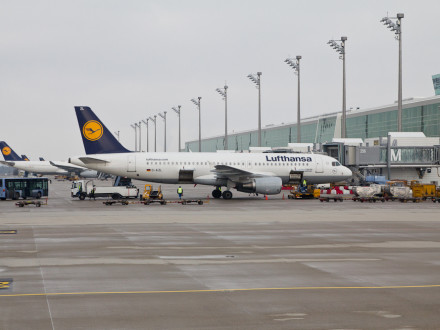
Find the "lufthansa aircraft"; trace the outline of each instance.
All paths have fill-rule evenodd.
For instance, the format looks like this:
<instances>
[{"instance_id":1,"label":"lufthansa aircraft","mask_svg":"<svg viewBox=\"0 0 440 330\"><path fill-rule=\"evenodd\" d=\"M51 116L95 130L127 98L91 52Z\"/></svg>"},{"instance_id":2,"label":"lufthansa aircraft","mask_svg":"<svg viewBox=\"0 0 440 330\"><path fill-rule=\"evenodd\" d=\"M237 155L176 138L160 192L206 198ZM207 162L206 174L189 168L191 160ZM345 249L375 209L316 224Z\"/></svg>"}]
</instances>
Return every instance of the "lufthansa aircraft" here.
<instances>
[{"instance_id":1,"label":"lufthansa aircraft","mask_svg":"<svg viewBox=\"0 0 440 330\"><path fill-rule=\"evenodd\" d=\"M152 182L179 184L188 183L216 186L211 195L216 198L232 199L231 188L248 193L277 194L281 191L283 184L298 183L305 179L311 184L335 182L350 178L352 173L349 169L343 166L336 160L328 156L315 154L275 153L181 153L177 152L159 153L131 152L121 145L89 107L75 107L75 109L85 149L86 155L69 158L69 162L81 166L116 175ZM227 190L220 191L222 186L227 186Z\"/></svg>"},{"instance_id":2,"label":"lufthansa aircraft","mask_svg":"<svg viewBox=\"0 0 440 330\"><path fill-rule=\"evenodd\" d=\"M30 173L48 175L70 175L73 173L76 175L87 178L95 178L98 176L97 171L63 162L40 161L30 161L26 158L19 157L13 149L4 141L0 141L0 148L5 160L0 162L1 163Z\"/></svg>"}]
</instances>

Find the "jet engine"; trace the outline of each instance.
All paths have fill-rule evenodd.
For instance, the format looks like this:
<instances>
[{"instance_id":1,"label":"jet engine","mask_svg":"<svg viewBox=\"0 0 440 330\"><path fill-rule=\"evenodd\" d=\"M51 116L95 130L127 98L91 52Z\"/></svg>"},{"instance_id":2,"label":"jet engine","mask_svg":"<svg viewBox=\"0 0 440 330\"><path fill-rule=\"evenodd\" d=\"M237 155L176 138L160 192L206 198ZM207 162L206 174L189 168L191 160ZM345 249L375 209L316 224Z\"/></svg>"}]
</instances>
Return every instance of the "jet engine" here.
<instances>
[{"instance_id":1,"label":"jet engine","mask_svg":"<svg viewBox=\"0 0 440 330\"><path fill-rule=\"evenodd\" d=\"M282 186L282 182L281 178L277 177L264 177L258 178L253 179L249 182L243 183L237 183L236 187L237 191L249 193L258 193L270 195L271 194L277 194L281 192Z\"/></svg>"},{"instance_id":2,"label":"jet engine","mask_svg":"<svg viewBox=\"0 0 440 330\"><path fill-rule=\"evenodd\" d=\"M81 177L86 178L97 178L98 174L96 170L85 170L80 173L80 175Z\"/></svg>"}]
</instances>

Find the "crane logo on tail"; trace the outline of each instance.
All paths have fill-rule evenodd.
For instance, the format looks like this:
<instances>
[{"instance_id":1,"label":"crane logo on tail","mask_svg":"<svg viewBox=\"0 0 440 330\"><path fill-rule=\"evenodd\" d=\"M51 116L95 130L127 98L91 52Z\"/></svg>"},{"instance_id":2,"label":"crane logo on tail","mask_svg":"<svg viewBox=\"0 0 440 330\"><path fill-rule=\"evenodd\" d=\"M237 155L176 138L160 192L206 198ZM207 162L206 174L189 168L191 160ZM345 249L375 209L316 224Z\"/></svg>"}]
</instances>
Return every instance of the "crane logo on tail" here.
<instances>
[{"instance_id":1,"label":"crane logo on tail","mask_svg":"<svg viewBox=\"0 0 440 330\"><path fill-rule=\"evenodd\" d=\"M102 124L95 120L90 120L84 124L82 131L84 137L89 140L92 141L96 141L98 140L102 137L103 133L103 129Z\"/></svg>"},{"instance_id":2,"label":"crane logo on tail","mask_svg":"<svg viewBox=\"0 0 440 330\"><path fill-rule=\"evenodd\" d=\"M5 146L2 150L3 155L7 156L11 154L11 150L10 148L6 146L6 148Z\"/></svg>"}]
</instances>

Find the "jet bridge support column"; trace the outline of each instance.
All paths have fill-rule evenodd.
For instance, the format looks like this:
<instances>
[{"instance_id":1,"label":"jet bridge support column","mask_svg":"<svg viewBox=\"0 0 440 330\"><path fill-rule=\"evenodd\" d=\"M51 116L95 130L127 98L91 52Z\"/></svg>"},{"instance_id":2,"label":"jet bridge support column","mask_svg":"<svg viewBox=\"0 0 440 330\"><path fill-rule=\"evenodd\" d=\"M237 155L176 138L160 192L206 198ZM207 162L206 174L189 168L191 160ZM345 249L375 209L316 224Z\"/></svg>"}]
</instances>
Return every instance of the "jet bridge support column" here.
<instances>
[{"instance_id":1,"label":"jet bridge support column","mask_svg":"<svg viewBox=\"0 0 440 330\"><path fill-rule=\"evenodd\" d=\"M389 133L387 136L387 179L390 180L391 180L391 136Z\"/></svg>"}]
</instances>

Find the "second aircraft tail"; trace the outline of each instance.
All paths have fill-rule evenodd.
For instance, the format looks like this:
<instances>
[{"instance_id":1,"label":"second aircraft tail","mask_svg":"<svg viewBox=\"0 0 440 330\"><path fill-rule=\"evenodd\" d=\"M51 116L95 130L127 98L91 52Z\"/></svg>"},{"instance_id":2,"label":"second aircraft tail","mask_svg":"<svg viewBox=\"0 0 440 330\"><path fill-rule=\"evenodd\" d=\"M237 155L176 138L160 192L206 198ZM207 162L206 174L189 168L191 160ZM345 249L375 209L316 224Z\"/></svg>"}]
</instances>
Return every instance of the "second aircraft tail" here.
<instances>
[{"instance_id":1,"label":"second aircraft tail","mask_svg":"<svg viewBox=\"0 0 440 330\"><path fill-rule=\"evenodd\" d=\"M23 159L15 153L15 151L11 148L9 146L6 142L2 141L0 141L0 148L5 161L23 161Z\"/></svg>"}]
</instances>

